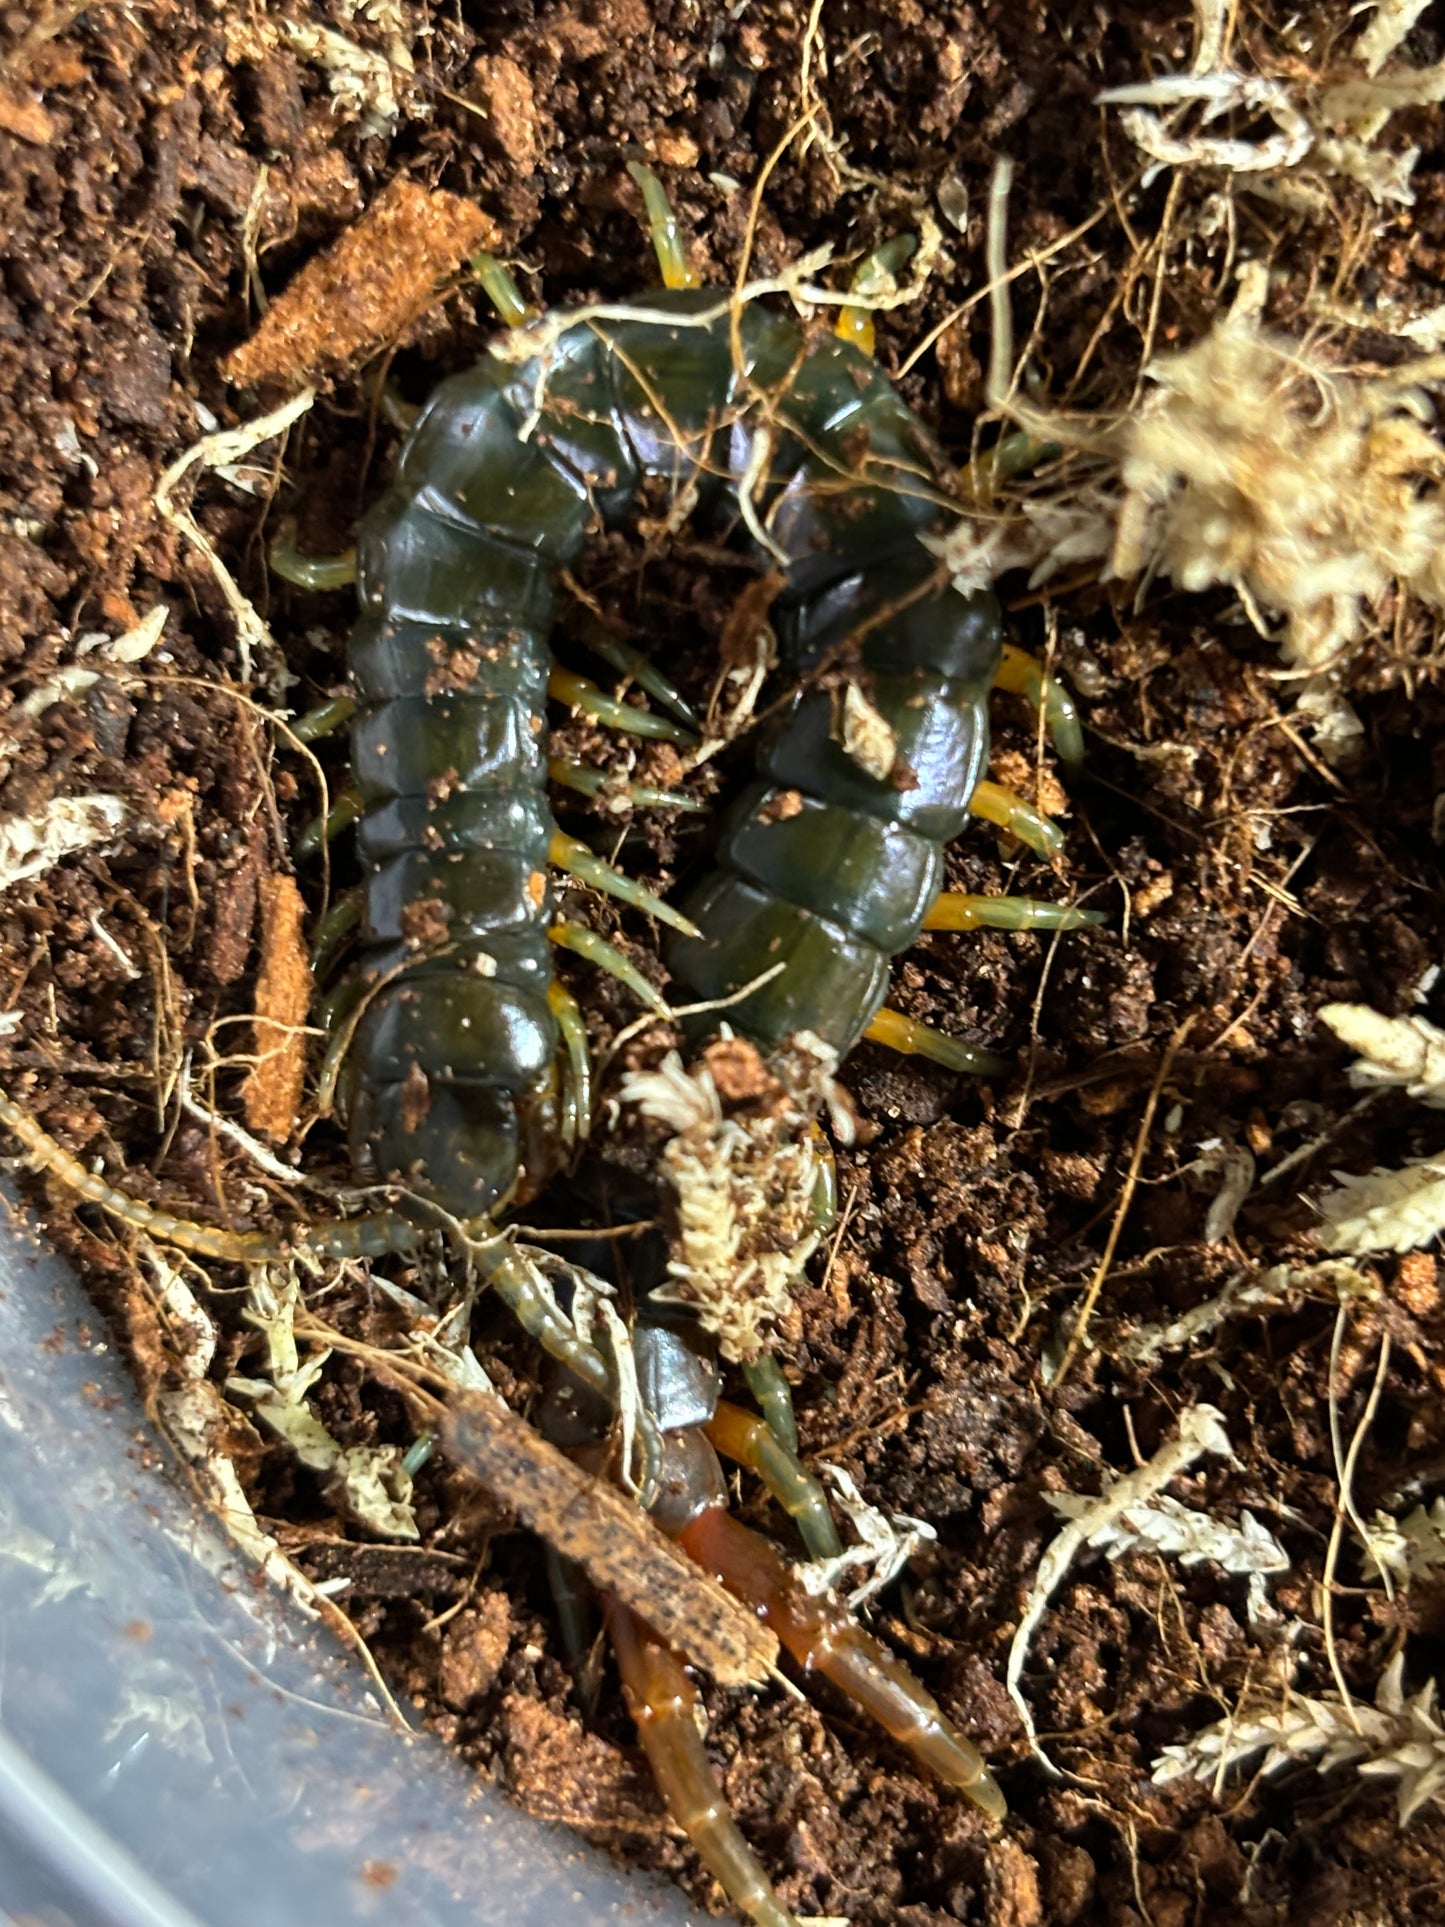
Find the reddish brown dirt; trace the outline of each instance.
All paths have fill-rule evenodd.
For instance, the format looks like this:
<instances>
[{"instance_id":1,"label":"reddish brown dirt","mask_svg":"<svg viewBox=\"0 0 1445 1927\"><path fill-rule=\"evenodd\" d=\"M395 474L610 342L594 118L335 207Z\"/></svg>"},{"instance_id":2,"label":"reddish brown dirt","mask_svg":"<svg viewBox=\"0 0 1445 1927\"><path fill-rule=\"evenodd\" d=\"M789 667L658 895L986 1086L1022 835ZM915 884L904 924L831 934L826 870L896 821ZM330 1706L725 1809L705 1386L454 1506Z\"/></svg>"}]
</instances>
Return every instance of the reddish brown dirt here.
<instances>
[{"instance_id":1,"label":"reddish brown dirt","mask_svg":"<svg viewBox=\"0 0 1445 1927\"><path fill-rule=\"evenodd\" d=\"M989 1752L1012 1805L1003 1837L916 1776L831 1696L706 1692L713 1752L742 1825L796 1911L906 1927L1339 1927L1438 1921L1445 1821L1436 1803L1399 1834L1389 1787L1305 1771L1227 1787L1150 1785L1150 1761L1280 1673L1278 1627L1248 1622L1243 1580L1142 1555L1079 1560L1032 1641L1024 1688L1063 1780L1032 1764L1002 1682L1007 1646L1054 1522L1047 1491L1090 1491L1156 1449L1189 1403L1218 1404L1235 1448L1172 1489L1231 1521L1248 1506L1292 1555L1272 1604L1304 1622L1296 1683L1329 1688L1316 1593L1339 1494L1328 1420L1334 1302L1306 1296L1142 1371L1118 1350L1132 1327L1192 1309L1240 1274L1316 1257L1309 1200L1329 1174L1441 1148L1439 1116L1391 1097L1357 1114L1339 1050L1312 1014L1332 998L1406 1011L1445 934L1433 808L1441 782L1439 672L1419 612L1403 610L1347 672L1365 734L1358 762L1333 775L1297 731L1273 653L1225 599L1084 585L1015 600L1020 640L1055 640L1089 725L1088 767L1070 786L1068 878L1111 922L1060 944L1001 934L925 938L897 973L904 1009L1013 1056L1017 1073L990 1090L862 1048L846 1067L868 1140L842 1163L847 1233L805 1293L796 1365L805 1453L847 1466L872 1502L928 1519L939 1542L883 1600L876 1622ZM251 703L239 696L236 632L211 566L154 508L159 476L209 425L246 419L279 397L233 392L217 371L277 292L399 178L484 207L539 304L629 296L653 278L627 159L657 163L707 277L735 272L751 183L798 113L804 9L789 0L583 0L390 10L416 65L389 127L344 117L316 65L278 37L175 0L136 9L72 3L0 14L0 223L10 238L0 299L0 648L10 709L3 816L76 792L124 797L129 833L0 897L4 1084L69 1145L201 1215L265 1205L254 1171L169 1105L178 1065L218 1023L254 1009L261 895L316 801L311 771L266 726L277 697L298 709L343 684L348 599L283 590L265 572L278 445L252 456L251 492L209 475L194 490L196 520L278 638ZM1189 9L843 0L826 10L828 68L811 63L828 138L782 156L765 192L754 260L767 272L823 241L854 250L915 223L918 205L968 208L922 301L879 329L887 367L981 282L982 211L994 156L1015 155L1014 248L1044 248L1102 209L1090 234L1055 257L1036 361L1054 393L1089 354L1076 405L1101 407L1129 394L1147 329L1156 347L1197 338L1228 297L1221 234L1180 243L1162 280L1130 277L1131 239L1158 231L1168 185L1129 186L1135 155L1091 105L1100 86L1189 63ZM363 1547L278 1449L243 1466L258 1505L314 1577L349 1574L357 1622L402 1692L424 1697L440 1732L520 1795L717 1898L662 1820L610 1675L590 1719L579 1713L534 1547L444 1467L425 1474L418 1550ZM1393 1354L1353 1487L1361 1512L1433 1495L1445 1460L1445 1319L1434 1258L1377 1264L1382 1297L1350 1311L1334 1383L1345 1439L1359 1425L1385 1331ZM1277 319L1289 326L1317 278L1353 299L1445 299L1445 193L1438 114L1419 116L1418 203L1387 220L1351 196L1319 227L1252 217L1251 246L1275 248ZM299 512L304 549L340 548L395 451L366 383L333 385L286 448L278 509ZM1391 1607L1346 1548L1333 1610L1339 1669L1364 1698L1406 1634L1410 1687L1435 1670L1445 1595L1422 1584ZM167 1369L122 1236L54 1199L48 1222L129 1329L148 1383ZM989 340L978 309L901 383L951 451L967 451ZM439 297L398 346L393 372L411 397L477 354L493 327L473 289ZM77 636L120 633L159 602L170 612L161 652L22 722L13 707L75 656ZM743 578L683 561L648 578L652 633L720 636ZM1152 1088L1159 1108L1085 1353L1060 1388L1043 1375L1100 1260ZM319 1395L325 1422L350 1441L407 1436L400 1404L348 1366ZM1205 1245L1214 1144L1255 1155L1259 1176L1310 1148ZM499 1321L477 1335L502 1390L525 1402L534 1364ZM951 858L957 888L999 889L1014 865L981 833ZM655 828L627 860L666 887L701 846ZM575 974L598 1036L633 1015L625 995ZM307 15L380 50L391 31L334 0ZM622 607L631 550L619 541L593 561L592 586ZM1029 718L1001 700L1000 746L1033 763ZM594 906L652 968L645 924ZM338 1174L338 1141L315 1134L310 1168ZM216 1369L243 1367L255 1338L237 1330ZM1282 7L1249 15L1251 41L1281 31Z\"/></svg>"}]
</instances>

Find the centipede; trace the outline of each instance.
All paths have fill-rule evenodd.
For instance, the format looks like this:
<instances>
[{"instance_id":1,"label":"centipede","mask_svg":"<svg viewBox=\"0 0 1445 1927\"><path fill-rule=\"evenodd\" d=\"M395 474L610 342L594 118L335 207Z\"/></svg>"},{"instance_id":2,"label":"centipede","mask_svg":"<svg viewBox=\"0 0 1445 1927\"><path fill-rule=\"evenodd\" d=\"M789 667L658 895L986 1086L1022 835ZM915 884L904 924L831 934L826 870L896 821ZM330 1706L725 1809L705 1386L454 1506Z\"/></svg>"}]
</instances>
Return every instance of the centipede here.
<instances>
[{"instance_id":1,"label":"centipede","mask_svg":"<svg viewBox=\"0 0 1445 1927\"><path fill-rule=\"evenodd\" d=\"M572 1389L610 1421L621 1394L616 1365L580 1333L527 1256L495 1233L508 1210L540 1194L589 1133L591 1061L583 1014L553 967L560 947L611 971L660 1015L669 1006L621 951L558 910L551 876L560 870L621 898L671 926L667 964L678 987L769 1051L804 1033L835 1062L865 1038L985 1075L1000 1061L886 1006L891 964L923 930L1073 929L1097 919L1070 904L953 894L942 888L946 850L972 817L989 820L1049 854L1059 834L1021 799L987 781L989 695L996 684L1032 696L1066 757L1077 754L1077 718L1061 689L1007 642L996 596L958 592L933 549L954 481L942 452L870 355L860 310L831 334L697 285L657 181L638 168L665 285L635 304L531 321L500 262L480 269L512 330L482 362L441 382L404 439L391 485L361 521L354 570L360 613L347 646L352 695L327 717L349 721L353 788L327 829L354 818L363 882L336 927L357 930L361 956L339 999L339 1086L355 1170L392 1188L398 1203L375 1218L298 1226L288 1239L209 1227L135 1203L72 1159L4 1097L0 1117L62 1180L135 1226L202 1254L252 1264L295 1249L369 1255L405 1251L447 1225ZM779 579L770 612L793 693L759 733L751 781L722 824L709 866L679 907L652 895L558 829L550 786L596 795L599 773L546 755L547 703L558 699L615 728L688 744L700 721L669 680L630 648L610 654L657 708L622 701L558 665L551 650L559 581L599 530L622 524L652 486L680 493ZM800 1462L779 1374L757 1379L766 1422L720 1404L702 1361L643 1320L638 1332L660 1364L639 1412L651 1447L639 1491L682 1544L776 1626L804 1667L836 1665L861 1703L994 1819L1004 1803L981 1758L910 1675L833 1603L818 1608L771 1553L735 1536L721 1512L712 1445L756 1472L797 1520L815 1558L838 1550L825 1497ZM791 1920L725 1814L686 1711L678 1656L648 1633L645 1601L611 1599L606 1607L637 1722L670 1805L736 1906L771 1927ZM688 808L686 794L638 786L630 802ZM667 1450L687 1460L667 1508ZM290 557L293 580L337 578Z\"/></svg>"}]
</instances>

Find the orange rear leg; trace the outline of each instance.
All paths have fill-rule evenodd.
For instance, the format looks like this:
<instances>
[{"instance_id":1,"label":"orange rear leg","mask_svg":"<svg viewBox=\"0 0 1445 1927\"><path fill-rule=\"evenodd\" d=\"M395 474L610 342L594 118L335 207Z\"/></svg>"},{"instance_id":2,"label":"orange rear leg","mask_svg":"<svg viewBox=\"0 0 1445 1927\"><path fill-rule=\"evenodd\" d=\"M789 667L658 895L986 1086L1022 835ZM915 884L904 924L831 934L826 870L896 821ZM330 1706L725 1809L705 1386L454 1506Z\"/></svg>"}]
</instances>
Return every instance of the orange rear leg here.
<instances>
[{"instance_id":1,"label":"orange rear leg","mask_svg":"<svg viewBox=\"0 0 1445 1927\"><path fill-rule=\"evenodd\" d=\"M715 1505L699 1513L677 1538L685 1550L735 1595L752 1606L801 1666L827 1677L945 1782L963 1792L993 1819L1002 1821L1007 1811L1003 1795L976 1747L956 1729L913 1674L855 1620L834 1596L811 1597L765 1540Z\"/></svg>"},{"instance_id":2,"label":"orange rear leg","mask_svg":"<svg viewBox=\"0 0 1445 1927\"><path fill-rule=\"evenodd\" d=\"M613 1595L604 1600L607 1624L628 1706L659 1791L669 1811L733 1905L761 1927L798 1927L795 1917L783 1907L762 1868L735 1824L702 1743L694 1715L696 1696L683 1660Z\"/></svg>"}]
</instances>

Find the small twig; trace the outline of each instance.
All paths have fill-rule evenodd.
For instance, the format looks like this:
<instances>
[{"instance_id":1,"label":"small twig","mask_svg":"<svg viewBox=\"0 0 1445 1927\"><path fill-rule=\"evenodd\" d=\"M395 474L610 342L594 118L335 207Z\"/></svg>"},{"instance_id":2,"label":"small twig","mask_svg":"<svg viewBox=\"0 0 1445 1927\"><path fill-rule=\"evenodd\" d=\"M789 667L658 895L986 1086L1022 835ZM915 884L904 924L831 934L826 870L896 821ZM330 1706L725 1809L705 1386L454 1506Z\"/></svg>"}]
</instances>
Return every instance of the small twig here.
<instances>
[{"instance_id":1,"label":"small twig","mask_svg":"<svg viewBox=\"0 0 1445 1927\"><path fill-rule=\"evenodd\" d=\"M1327 1655L1343 1707L1357 1733L1363 1732L1343 1671L1334 1634L1333 1587L1345 1519L1349 1518L1366 1545L1371 1541L1369 1533L1355 1506L1351 1489L1358 1456L1378 1408L1391 1351L1389 1331L1383 1331L1374 1382L1347 1454L1341 1463L1338 1402L1336 1387L1340 1347L1349 1307L1342 1303L1335 1324L1330 1360L1329 1403L1331 1433L1339 1488L1321 1583L1321 1617Z\"/></svg>"},{"instance_id":2,"label":"small twig","mask_svg":"<svg viewBox=\"0 0 1445 1927\"><path fill-rule=\"evenodd\" d=\"M1191 1031L1198 1013L1191 1012L1179 1025L1167 1043L1146 1104L1123 1188L1102 1256L1089 1284L1054 1383L1056 1389L1063 1384L1085 1340L1088 1325L1109 1271L1138 1180L1159 1100L1176 1056Z\"/></svg>"}]
</instances>

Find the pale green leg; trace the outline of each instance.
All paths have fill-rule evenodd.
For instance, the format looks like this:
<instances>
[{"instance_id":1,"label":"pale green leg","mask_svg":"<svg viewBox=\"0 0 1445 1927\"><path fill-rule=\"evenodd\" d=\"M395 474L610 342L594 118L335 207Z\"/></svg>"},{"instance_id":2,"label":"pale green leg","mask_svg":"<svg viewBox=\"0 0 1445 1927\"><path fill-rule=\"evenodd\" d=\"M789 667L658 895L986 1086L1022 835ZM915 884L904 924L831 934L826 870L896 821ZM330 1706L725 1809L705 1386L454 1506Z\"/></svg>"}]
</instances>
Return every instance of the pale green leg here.
<instances>
[{"instance_id":1,"label":"pale green leg","mask_svg":"<svg viewBox=\"0 0 1445 1927\"><path fill-rule=\"evenodd\" d=\"M327 975L338 953L361 922L364 911L362 891L355 889L340 897L328 910L320 922L311 949L311 966L313 977L319 981Z\"/></svg>"},{"instance_id":2,"label":"pale green leg","mask_svg":"<svg viewBox=\"0 0 1445 1927\"><path fill-rule=\"evenodd\" d=\"M570 951L623 982L650 1009L664 1017L669 1015L668 1005L661 995L616 946L584 925L562 919L551 926L547 934L554 944Z\"/></svg>"},{"instance_id":3,"label":"pale green leg","mask_svg":"<svg viewBox=\"0 0 1445 1927\"><path fill-rule=\"evenodd\" d=\"M965 893L941 893L926 914L923 929L933 931L963 931L985 926L1012 931L1069 930L1100 926L1107 920L1104 913L1070 905L1023 897L988 896Z\"/></svg>"},{"instance_id":4,"label":"pale green leg","mask_svg":"<svg viewBox=\"0 0 1445 1927\"><path fill-rule=\"evenodd\" d=\"M684 792L640 784L619 783L594 766L560 759L550 759L548 765L549 779L559 786L593 800L620 797L632 808L672 808L692 813L705 813L708 807L707 803Z\"/></svg>"},{"instance_id":5,"label":"pale green leg","mask_svg":"<svg viewBox=\"0 0 1445 1927\"><path fill-rule=\"evenodd\" d=\"M340 696L329 699L291 722L288 727L292 736L302 743L308 744L327 736L349 723L357 708L356 698L349 696Z\"/></svg>"},{"instance_id":6,"label":"pale green leg","mask_svg":"<svg viewBox=\"0 0 1445 1927\"><path fill-rule=\"evenodd\" d=\"M761 1355L754 1363L743 1365L743 1376L750 1392L757 1403L773 1435L785 1450L796 1455L800 1449L791 1388L775 1355L768 1353Z\"/></svg>"},{"instance_id":7,"label":"pale green leg","mask_svg":"<svg viewBox=\"0 0 1445 1927\"><path fill-rule=\"evenodd\" d=\"M603 860L579 841L555 830L549 843L549 859L554 867L602 892L643 911L690 937L700 938L701 932L679 911L639 883Z\"/></svg>"},{"instance_id":8,"label":"pale green leg","mask_svg":"<svg viewBox=\"0 0 1445 1927\"><path fill-rule=\"evenodd\" d=\"M340 589L352 585L356 579L357 561L354 547L330 557L310 557L302 554L296 546L296 522L289 518L281 523L269 554L270 566L274 573L295 586L317 592Z\"/></svg>"},{"instance_id":9,"label":"pale green leg","mask_svg":"<svg viewBox=\"0 0 1445 1927\"><path fill-rule=\"evenodd\" d=\"M292 853L298 862L306 861L330 845L363 815L365 806L359 791L349 788L340 793L326 816L315 818L299 833Z\"/></svg>"},{"instance_id":10,"label":"pale green leg","mask_svg":"<svg viewBox=\"0 0 1445 1927\"><path fill-rule=\"evenodd\" d=\"M694 733L701 731L701 719L672 683L645 654L625 642L595 627L586 636L587 646L613 668L630 679L669 710L686 727Z\"/></svg>"},{"instance_id":11,"label":"pale green leg","mask_svg":"<svg viewBox=\"0 0 1445 1927\"><path fill-rule=\"evenodd\" d=\"M547 991L548 1001L561 1034L568 1061L568 1074L564 1086L563 1140L574 1145L589 1133L592 1108L592 1086L590 1048L584 1020L577 1001L560 982L554 979Z\"/></svg>"},{"instance_id":12,"label":"pale green leg","mask_svg":"<svg viewBox=\"0 0 1445 1927\"><path fill-rule=\"evenodd\" d=\"M823 1487L802 1464L795 1451L784 1445L765 1420L723 1400L705 1430L710 1441L718 1452L753 1471L796 1524L811 1559L836 1559L842 1546Z\"/></svg>"},{"instance_id":13,"label":"pale green leg","mask_svg":"<svg viewBox=\"0 0 1445 1927\"><path fill-rule=\"evenodd\" d=\"M554 665L548 677L548 691L553 697L616 731L686 746L694 743L695 738L678 724L654 713L641 710L606 694L593 681Z\"/></svg>"}]
</instances>

